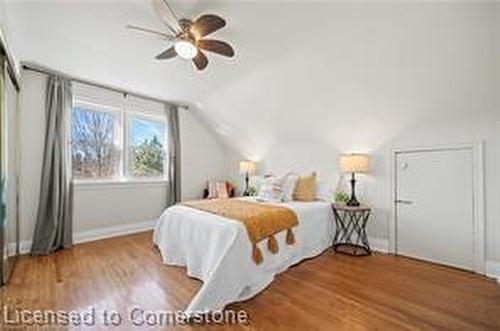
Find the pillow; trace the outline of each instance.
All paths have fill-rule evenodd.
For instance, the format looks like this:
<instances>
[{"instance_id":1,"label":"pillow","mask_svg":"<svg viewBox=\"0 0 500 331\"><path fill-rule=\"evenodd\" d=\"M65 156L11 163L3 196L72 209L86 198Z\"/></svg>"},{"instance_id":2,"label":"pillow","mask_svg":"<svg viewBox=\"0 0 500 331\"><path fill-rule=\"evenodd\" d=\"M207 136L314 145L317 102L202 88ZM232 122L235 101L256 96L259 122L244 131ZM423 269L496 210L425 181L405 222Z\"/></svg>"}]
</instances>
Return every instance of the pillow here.
<instances>
[{"instance_id":1,"label":"pillow","mask_svg":"<svg viewBox=\"0 0 500 331\"><path fill-rule=\"evenodd\" d=\"M226 182L227 190L229 197L233 197L235 196L235 192L236 186L233 184L229 182Z\"/></svg>"},{"instance_id":2,"label":"pillow","mask_svg":"<svg viewBox=\"0 0 500 331\"><path fill-rule=\"evenodd\" d=\"M276 177L272 176L264 179L260 188L259 193L259 200L267 202L271 202L278 203L283 201L283 186L287 176L280 177Z\"/></svg>"},{"instance_id":3,"label":"pillow","mask_svg":"<svg viewBox=\"0 0 500 331\"><path fill-rule=\"evenodd\" d=\"M208 187L208 194L206 197L207 199L224 198L229 198L230 192L230 190L229 183L225 181L220 181L210 180L209 179L207 189Z\"/></svg>"},{"instance_id":4,"label":"pillow","mask_svg":"<svg viewBox=\"0 0 500 331\"><path fill-rule=\"evenodd\" d=\"M315 190L316 192L316 174L314 171L311 175L307 176L303 176L299 177L293 195L294 200L301 201L314 201L316 198Z\"/></svg>"},{"instance_id":5,"label":"pillow","mask_svg":"<svg viewBox=\"0 0 500 331\"><path fill-rule=\"evenodd\" d=\"M218 197L217 188L217 182L212 180L209 180L208 183L208 194L207 199L213 199Z\"/></svg>"},{"instance_id":6,"label":"pillow","mask_svg":"<svg viewBox=\"0 0 500 331\"><path fill-rule=\"evenodd\" d=\"M217 197L220 198L229 198L228 187L226 182L217 182L216 185Z\"/></svg>"},{"instance_id":7,"label":"pillow","mask_svg":"<svg viewBox=\"0 0 500 331\"><path fill-rule=\"evenodd\" d=\"M293 194L295 190L296 185L299 178L300 177L296 174L291 173L286 175L286 178L283 187L283 201L286 202L293 201Z\"/></svg>"}]
</instances>

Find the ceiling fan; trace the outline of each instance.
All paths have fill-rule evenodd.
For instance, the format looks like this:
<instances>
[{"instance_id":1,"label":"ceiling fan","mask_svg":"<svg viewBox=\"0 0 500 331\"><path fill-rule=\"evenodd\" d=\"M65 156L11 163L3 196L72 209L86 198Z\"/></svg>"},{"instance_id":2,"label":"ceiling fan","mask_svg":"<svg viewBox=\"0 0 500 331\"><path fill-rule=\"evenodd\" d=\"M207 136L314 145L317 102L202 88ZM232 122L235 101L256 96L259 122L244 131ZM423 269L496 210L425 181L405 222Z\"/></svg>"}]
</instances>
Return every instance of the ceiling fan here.
<instances>
[{"instance_id":1,"label":"ceiling fan","mask_svg":"<svg viewBox=\"0 0 500 331\"><path fill-rule=\"evenodd\" d=\"M205 39L205 37L226 26L226 21L222 18L213 14L205 14L194 20L178 17L167 0L151 0L155 11L164 25L168 28L169 32L167 33L134 25L128 25L126 28L159 36L171 43L171 46L156 56L156 60L162 60L171 59L177 56L193 61L195 67L199 70L205 69L208 64L208 58L202 51L212 52L227 57L233 57L235 53L231 45L223 41L212 39Z\"/></svg>"}]
</instances>

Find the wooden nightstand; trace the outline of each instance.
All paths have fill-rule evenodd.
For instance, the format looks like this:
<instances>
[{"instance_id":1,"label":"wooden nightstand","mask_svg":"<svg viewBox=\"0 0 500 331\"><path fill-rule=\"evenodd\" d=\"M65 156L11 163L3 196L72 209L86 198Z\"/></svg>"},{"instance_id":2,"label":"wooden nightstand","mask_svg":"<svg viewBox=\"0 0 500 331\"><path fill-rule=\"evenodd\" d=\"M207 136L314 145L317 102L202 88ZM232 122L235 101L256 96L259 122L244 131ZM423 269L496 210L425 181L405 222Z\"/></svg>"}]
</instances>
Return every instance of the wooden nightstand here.
<instances>
[{"instance_id":1,"label":"wooden nightstand","mask_svg":"<svg viewBox=\"0 0 500 331\"><path fill-rule=\"evenodd\" d=\"M366 206L353 207L342 205L332 204L332 208L334 213L335 223L335 233L332 246L335 253L336 252L357 256L364 256L372 254L365 228L372 210Z\"/></svg>"}]
</instances>

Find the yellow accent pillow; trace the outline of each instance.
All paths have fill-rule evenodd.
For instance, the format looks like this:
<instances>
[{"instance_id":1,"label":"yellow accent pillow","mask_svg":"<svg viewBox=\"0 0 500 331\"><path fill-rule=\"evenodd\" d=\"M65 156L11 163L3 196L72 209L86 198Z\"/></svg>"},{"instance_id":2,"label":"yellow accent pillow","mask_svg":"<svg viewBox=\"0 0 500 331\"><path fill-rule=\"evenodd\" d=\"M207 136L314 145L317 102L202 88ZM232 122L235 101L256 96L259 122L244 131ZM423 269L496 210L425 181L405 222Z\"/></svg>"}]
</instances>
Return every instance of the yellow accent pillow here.
<instances>
[{"instance_id":1,"label":"yellow accent pillow","mask_svg":"<svg viewBox=\"0 0 500 331\"><path fill-rule=\"evenodd\" d=\"M311 175L307 176L300 176L297 182L293 196L294 200L299 201L315 201L316 197L316 174L314 171Z\"/></svg>"}]
</instances>

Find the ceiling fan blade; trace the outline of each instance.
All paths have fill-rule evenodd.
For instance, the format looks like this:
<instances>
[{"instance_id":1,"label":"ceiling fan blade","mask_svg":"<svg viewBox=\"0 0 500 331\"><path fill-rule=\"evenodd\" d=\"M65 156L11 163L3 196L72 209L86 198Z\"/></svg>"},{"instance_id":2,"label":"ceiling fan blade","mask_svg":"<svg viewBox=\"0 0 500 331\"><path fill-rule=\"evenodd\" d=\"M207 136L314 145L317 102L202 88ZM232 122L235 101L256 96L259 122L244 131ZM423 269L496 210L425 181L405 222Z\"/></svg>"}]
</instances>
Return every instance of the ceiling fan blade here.
<instances>
[{"instance_id":1,"label":"ceiling fan blade","mask_svg":"<svg viewBox=\"0 0 500 331\"><path fill-rule=\"evenodd\" d=\"M200 51L199 50L195 58L193 58L193 62L198 70L202 70L205 69L208 64L208 60L206 56Z\"/></svg>"},{"instance_id":2,"label":"ceiling fan blade","mask_svg":"<svg viewBox=\"0 0 500 331\"><path fill-rule=\"evenodd\" d=\"M190 31L198 38L208 35L222 28L226 25L226 21L222 18L216 15L211 14L207 14L199 17L191 26Z\"/></svg>"},{"instance_id":3,"label":"ceiling fan blade","mask_svg":"<svg viewBox=\"0 0 500 331\"><path fill-rule=\"evenodd\" d=\"M175 36L171 35L161 32L151 29L137 26L133 25L127 25L126 28L128 29L142 32L152 34L163 37L164 38L171 41L175 40Z\"/></svg>"},{"instance_id":4,"label":"ceiling fan blade","mask_svg":"<svg viewBox=\"0 0 500 331\"><path fill-rule=\"evenodd\" d=\"M177 18L171 8L165 0L151 0L152 5L155 13L160 20L172 33L177 34L178 32L173 26L173 22L178 28L178 22Z\"/></svg>"},{"instance_id":5,"label":"ceiling fan blade","mask_svg":"<svg viewBox=\"0 0 500 331\"><path fill-rule=\"evenodd\" d=\"M156 56L155 58L158 60L170 59L176 57L177 55L176 51L175 51L174 47L171 47Z\"/></svg>"},{"instance_id":6,"label":"ceiling fan blade","mask_svg":"<svg viewBox=\"0 0 500 331\"><path fill-rule=\"evenodd\" d=\"M197 46L202 49L208 51L212 52L228 57L233 57L235 53L232 47L232 46L225 42L219 40L201 39L197 41Z\"/></svg>"}]
</instances>

